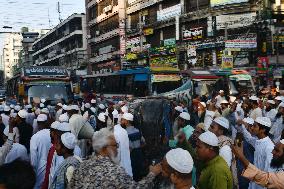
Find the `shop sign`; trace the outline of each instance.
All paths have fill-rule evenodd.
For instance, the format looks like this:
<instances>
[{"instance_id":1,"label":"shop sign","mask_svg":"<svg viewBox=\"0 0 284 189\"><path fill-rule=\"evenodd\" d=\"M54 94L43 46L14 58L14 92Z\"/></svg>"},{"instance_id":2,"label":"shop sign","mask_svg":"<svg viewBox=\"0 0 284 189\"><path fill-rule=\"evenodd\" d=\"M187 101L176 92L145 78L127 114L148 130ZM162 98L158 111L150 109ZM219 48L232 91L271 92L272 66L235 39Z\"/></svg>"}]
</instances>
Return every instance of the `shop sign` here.
<instances>
[{"instance_id":1,"label":"shop sign","mask_svg":"<svg viewBox=\"0 0 284 189\"><path fill-rule=\"evenodd\" d=\"M196 47L192 45L189 45L187 49L187 56L190 57L196 57Z\"/></svg>"},{"instance_id":2,"label":"shop sign","mask_svg":"<svg viewBox=\"0 0 284 189\"><path fill-rule=\"evenodd\" d=\"M210 3L211 7L221 6L231 4L237 4L241 3L248 2L248 0L210 0Z\"/></svg>"},{"instance_id":3,"label":"shop sign","mask_svg":"<svg viewBox=\"0 0 284 189\"><path fill-rule=\"evenodd\" d=\"M273 41L276 42L283 43L284 41L284 35L274 35L273 37Z\"/></svg>"},{"instance_id":4,"label":"shop sign","mask_svg":"<svg viewBox=\"0 0 284 189\"><path fill-rule=\"evenodd\" d=\"M273 71L273 75L274 79L281 79L282 77L282 70L278 69L277 69Z\"/></svg>"},{"instance_id":5,"label":"shop sign","mask_svg":"<svg viewBox=\"0 0 284 189\"><path fill-rule=\"evenodd\" d=\"M234 49L253 49L257 48L257 43L256 38L249 38L245 39L239 39L229 40L225 41L225 48Z\"/></svg>"},{"instance_id":6,"label":"shop sign","mask_svg":"<svg viewBox=\"0 0 284 189\"><path fill-rule=\"evenodd\" d=\"M67 70L63 68L54 67L50 67L46 66L47 67L34 67L24 68L24 75L27 76L68 76Z\"/></svg>"},{"instance_id":7,"label":"shop sign","mask_svg":"<svg viewBox=\"0 0 284 189\"><path fill-rule=\"evenodd\" d=\"M164 42L164 46L171 46L176 44L176 39L175 38L171 38L169 39L165 39Z\"/></svg>"},{"instance_id":8,"label":"shop sign","mask_svg":"<svg viewBox=\"0 0 284 189\"><path fill-rule=\"evenodd\" d=\"M266 74L268 71L269 61L268 57L258 57L257 64L257 73L260 74Z\"/></svg>"},{"instance_id":9,"label":"shop sign","mask_svg":"<svg viewBox=\"0 0 284 189\"><path fill-rule=\"evenodd\" d=\"M231 29L244 27L249 26L255 21L256 17L256 13L254 12L252 13L232 14L230 15L222 15L216 16L216 26L217 30L224 29L227 27L227 29Z\"/></svg>"},{"instance_id":10,"label":"shop sign","mask_svg":"<svg viewBox=\"0 0 284 189\"><path fill-rule=\"evenodd\" d=\"M145 36L152 35L154 33L154 29L152 28L147 28L143 30L143 32Z\"/></svg>"},{"instance_id":11,"label":"shop sign","mask_svg":"<svg viewBox=\"0 0 284 189\"><path fill-rule=\"evenodd\" d=\"M177 16L181 15L181 4L177 4L177 5L166 8L159 11L157 11L157 21L163 21Z\"/></svg>"},{"instance_id":12,"label":"shop sign","mask_svg":"<svg viewBox=\"0 0 284 189\"><path fill-rule=\"evenodd\" d=\"M109 67L117 63L114 61L109 61L111 62L107 62L102 64L98 64L97 67L100 68Z\"/></svg>"},{"instance_id":13,"label":"shop sign","mask_svg":"<svg viewBox=\"0 0 284 189\"><path fill-rule=\"evenodd\" d=\"M174 46L163 46L161 47L150 48L149 51L149 55L152 56L158 56L171 55L175 55L176 53L176 47Z\"/></svg>"},{"instance_id":14,"label":"shop sign","mask_svg":"<svg viewBox=\"0 0 284 189\"><path fill-rule=\"evenodd\" d=\"M197 41L187 43L190 45L196 46L197 51L198 50L212 48L219 47L223 47L224 45L224 37L218 37L215 39L206 39L203 41Z\"/></svg>"},{"instance_id":15,"label":"shop sign","mask_svg":"<svg viewBox=\"0 0 284 189\"><path fill-rule=\"evenodd\" d=\"M127 54L126 55L126 60L133 60L137 59L137 54L133 53L129 53Z\"/></svg>"},{"instance_id":16,"label":"shop sign","mask_svg":"<svg viewBox=\"0 0 284 189\"><path fill-rule=\"evenodd\" d=\"M201 27L197 28L195 28L187 30L184 30L182 33L183 40L195 40L202 39L203 37L203 28Z\"/></svg>"},{"instance_id":17,"label":"shop sign","mask_svg":"<svg viewBox=\"0 0 284 189\"><path fill-rule=\"evenodd\" d=\"M221 68L224 69L232 69L233 67L233 56L223 55L222 57L222 61Z\"/></svg>"},{"instance_id":18,"label":"shop sign","mask_svg":"<svg viewBox=\"0 0 284 189\"><path fill-rule=\"evenodd\" d=\"M158 82L173 81L180 81L181 79L179 75L173 74L152 74L151 77L151 82L153 83Z\"/></svg>"},{"instance_id":19,"label":"shop sign","mask_svg":"<svg viewBox=\"0 0 284 189\"><path fill-rule=\"evenodd\" d=\"M177 61L177 57L175 56L161 56L159 57L154 57L150 59L150 69L153 71L179 71Z\"/></svg>"},{"instance_id":20,"label":"shop sign","mask_svg":"<svg viewBox=\"0 0 284 189\"><path fill-rule=\"evenodd\" d=\"M136 46L140 46L140 37L137 37L129 39L126 41L126 48L129 49Z\"/></svg>"}]
</instances>

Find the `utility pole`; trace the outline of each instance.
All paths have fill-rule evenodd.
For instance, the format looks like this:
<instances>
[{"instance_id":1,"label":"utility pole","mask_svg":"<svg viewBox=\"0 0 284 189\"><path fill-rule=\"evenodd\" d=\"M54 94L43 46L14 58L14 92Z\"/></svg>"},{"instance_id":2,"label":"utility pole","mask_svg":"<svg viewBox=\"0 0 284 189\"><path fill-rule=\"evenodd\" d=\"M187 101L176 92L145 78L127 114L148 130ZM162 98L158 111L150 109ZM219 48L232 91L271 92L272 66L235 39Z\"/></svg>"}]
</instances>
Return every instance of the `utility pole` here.
<instances>
[{"instance_id":1,"label":"utility pole","mask_svg":"<svg viewBox=\"0 0 284 189\"><path fill-rule=\"evenodd\" d=\"M58 0L57 9L59 16L59 21L62 22L61 13L60 2Z\"/></svg>"}]
</instances>

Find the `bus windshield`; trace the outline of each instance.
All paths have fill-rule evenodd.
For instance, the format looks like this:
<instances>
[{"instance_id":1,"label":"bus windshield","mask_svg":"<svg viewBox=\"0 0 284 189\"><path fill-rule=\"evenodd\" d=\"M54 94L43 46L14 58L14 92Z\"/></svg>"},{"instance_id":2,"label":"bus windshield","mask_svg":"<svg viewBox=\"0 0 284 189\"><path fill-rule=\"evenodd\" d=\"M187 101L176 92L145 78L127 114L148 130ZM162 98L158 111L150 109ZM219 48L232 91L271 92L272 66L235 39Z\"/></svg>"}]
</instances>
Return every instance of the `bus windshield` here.
<instances>
[{"instance_id":1,"label":"bus windshield","mask_svg":"<svg viewBox=\"0 0 284 189\"><path fill-rule=\"evenodd\" d=\"M152 83L152 90L154 94L158 94L162 93L169 92L178 88L181 86L181 81L168 81L166 82L158 82Z\"/></svg>"},{"instance_id":2,"label":"bus windshield","mask_svg":"<svg viewBox=\"0 0 284 189\"><path fill-rule=\"evenodd\" d=\"M28 90L28 99L35 98L35 97L42 98L50 100L57 101L61 99L68 100L69 95L71 91L70 92L71 88L66 85L32 85L34 86L30 86Z\"/></svg>"}]
</instances>

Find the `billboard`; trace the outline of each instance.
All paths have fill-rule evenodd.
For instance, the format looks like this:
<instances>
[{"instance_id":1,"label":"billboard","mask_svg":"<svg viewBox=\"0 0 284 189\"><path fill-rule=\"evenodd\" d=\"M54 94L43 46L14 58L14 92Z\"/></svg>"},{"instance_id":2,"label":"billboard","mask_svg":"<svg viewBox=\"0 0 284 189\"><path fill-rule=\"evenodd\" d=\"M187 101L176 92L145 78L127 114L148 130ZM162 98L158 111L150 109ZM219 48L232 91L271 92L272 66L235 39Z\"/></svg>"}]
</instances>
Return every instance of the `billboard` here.
<instances>
[{"instance_id":1,"label":"billboard","mask_svg":"<svg viewBox=\"0 0 284 189\"><path fill-rule=\"evenodd\" d=\"M210 3L211 7L222 6L222 5L235 4L248 2L248 0L210 0Z\"/></svg>"},{"instance_id":2,"label":"billboard","mask_svg":"<svg viewBox=\"0 0 284 189\"><path fill-rule=\"evenodd\" d=\"M225 29L226 26L226 24L228 29L232 29L236 28L245 27L251 25L256 20L256 16L257 16L255 12L253 12L251 13L234 14L224 15L220 15L216 16L216 24L217 30L224 29Z\"/></svg>"}]
</instances>

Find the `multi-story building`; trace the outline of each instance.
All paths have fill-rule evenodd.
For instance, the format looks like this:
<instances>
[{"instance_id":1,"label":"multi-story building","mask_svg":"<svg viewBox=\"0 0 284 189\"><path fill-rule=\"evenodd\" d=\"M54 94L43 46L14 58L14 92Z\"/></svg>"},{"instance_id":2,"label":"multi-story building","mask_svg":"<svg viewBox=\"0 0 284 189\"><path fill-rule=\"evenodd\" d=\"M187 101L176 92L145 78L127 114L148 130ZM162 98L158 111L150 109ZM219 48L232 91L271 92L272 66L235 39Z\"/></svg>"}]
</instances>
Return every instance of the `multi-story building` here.
<instances>
[{"instance_id":1,"label":"multi-story building","mask_svg":"<svg viewBox=\"0 0 284 189\"><path fill-rule=\"evenodd\" d=\"M33 30L26 32L22 32L23 40L22 39L22 44L23 48L20 54L19 68L25 66L31 66L34 64L32 55L34 51L32 47L33 47L33 43L42 36L46 34L46 33L51 30L48 29L33 29Z\"/></svg>"},{"instance_id":2,"label":"multi-story building","mask_svg":"<svg viewBox=\"0 0 284 189\"><path fill-rule=\"evenodd\" d=\"M73 14L54 28L33 43L33 55L34 65L47 66L63 66L67 68L72 70L76 70L86 66L87 57L87 53L86 51L87 47L87 43L86 24L85 14Z\"/></svg>"},{"instance_id":3,"label":"multi-story building","mask_svg":"<svg viewBox=\"0 0 284 189\"><path fill-rule=\"evenodd\" d=\"M19 61L19 54L22 49L22 36L20 32L14 32L8 34L4 41L3 55L3 59L4 69L5 79L8 79L12 77L13 75L14 69L16 68Z\"/></svg>"},{"instance_id":4,"label":"multi-story building","mask_svg":"<svg viewBox=\"0 0 284 189\"><path fill-rule=\"evenodd\" d=\"M125 14L126 2L118 0L86 0L86 9L88 29L88 50L90 65L90 71L93 71L93 73L99 73L112 72L121 69L122 64L120 63L124 62L123 56L125 55L125 18Z\"/></svg>"}]
</instances>

